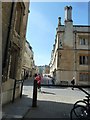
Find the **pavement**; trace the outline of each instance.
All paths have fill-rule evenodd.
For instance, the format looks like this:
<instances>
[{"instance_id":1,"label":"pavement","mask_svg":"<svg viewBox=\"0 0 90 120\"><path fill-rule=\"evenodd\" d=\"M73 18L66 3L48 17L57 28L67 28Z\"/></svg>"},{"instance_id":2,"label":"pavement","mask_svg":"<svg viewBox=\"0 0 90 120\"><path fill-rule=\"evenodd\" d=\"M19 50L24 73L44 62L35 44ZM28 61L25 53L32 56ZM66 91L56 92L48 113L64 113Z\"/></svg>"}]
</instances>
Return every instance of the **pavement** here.
<instances>
[{"instance_id":1,"label":"pavement","mask_svg":"<svg viewBox=\"0 0 90 120\"><path fill-rule=\"evenodd\" d=\"M2 108L2 117L3 119L8 118L23 118L27 112L28 110L32 108L32 100L33 86L33 79L29 80L25 80L23 88L23 93L22 98L19 98L19 97L14 100L14 103L10 102L9 103L4 105ZM46 85L46 81L45 79L45 83ZM47 82L48 84L48 81Z\"/></svg>"},{"instance_id":2,"label":"pavement","mask_svg":"<svg viewBox=\"0 0 90 120\"><path fill-rule=\"evenodd\" d=\"M31 100L29 100L23 96L21 99L17 98L14 103L10 103L4 106L2 109L3 114L2 115L3 119L8 118L23 118L23 117L27 112L30 108L31 106Z\"/></svg>"},{"instance_id":3,"label":"pavement","mask_svg":"<svg viewBox=\"0 0 90 120\"><path fill-rule=\"evenodd\" d=\"M25 84L27 84L27 80L26 80L23 87L23 93L21 98L19 97L15 99L13 103L12 102L8 102L10 103L4 105L2 108L2 119L4 120L6 118L13 118L11 119L16 118L21 118L22 119L27 112L32 106L32 99L29 97L32 95L29 94L29 90L27 94L27 92L28 88L27 90L28 86L26 89Z\"/></svg>"},{"instance_id":4,"label":"pavement","mask_svg":"<svg viewBox=\"0 0 90 120\"><path fill-rule=\"evenodd\" d=\"M81 91L77 90L76 91L72 91L71 88L66 88L60 89L52 87L44 87L40 90L42 90L42 92L38 92L38 98L37 107L32 107L32 102L33 86L33 81L27 80L24 83L23 89L23 93L22 98L19 98L15 99L14 103L11 103L11 102L3 106L2 111L3 120L5 120L5 118L10 118L10 120L12 120L14 118L18 118L22 119L27 118L70 118L70 112L73 105L78 99L82 99L84 96L84 95Z\"/></svg>"}]
</instances>

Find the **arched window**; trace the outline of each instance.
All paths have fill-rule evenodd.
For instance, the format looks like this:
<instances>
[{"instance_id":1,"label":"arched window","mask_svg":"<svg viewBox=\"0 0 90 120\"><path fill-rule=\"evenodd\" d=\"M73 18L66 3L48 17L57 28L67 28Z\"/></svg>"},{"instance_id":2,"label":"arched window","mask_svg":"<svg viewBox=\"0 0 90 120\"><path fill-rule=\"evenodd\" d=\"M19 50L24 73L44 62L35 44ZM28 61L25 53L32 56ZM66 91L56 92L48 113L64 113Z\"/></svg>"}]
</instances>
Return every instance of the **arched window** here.
<instances>
[{"instance_id":1,"label":"arched window","mask_svg":"<svg viewBox=\"0 0 90 120\"><path fill-rule=\"evenodd\" d=\"M17 2L16 7L15 20L15 28L16 32L20 35L20 31L23 18L25 7L23 3L21 2Z\"/></svg>"}]
</instances>

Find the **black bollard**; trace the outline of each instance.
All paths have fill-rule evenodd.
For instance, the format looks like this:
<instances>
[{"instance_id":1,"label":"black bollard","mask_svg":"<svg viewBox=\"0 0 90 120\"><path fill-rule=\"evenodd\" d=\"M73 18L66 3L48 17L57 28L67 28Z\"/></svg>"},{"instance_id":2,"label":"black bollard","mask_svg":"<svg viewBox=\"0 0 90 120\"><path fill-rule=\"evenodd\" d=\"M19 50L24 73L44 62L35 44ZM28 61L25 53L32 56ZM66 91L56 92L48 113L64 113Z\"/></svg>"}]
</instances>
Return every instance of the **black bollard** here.
<instances>
[{"instance_id":1,"label":"black bollard","mask_svg":"<svg viewBox=\"0 0 90 120\"><path fill-rule=\"evenodd\" d=\"M34 80L33 91L33 98L32 103L32 107L37 107L37 80Z\"/></svg>"},{"instance_id":2,"label":"black bollard","mask_svg":"<svg viewBox=\"0 0 90 120\"><path fill-rule=\"evenodd\" d=\"M22 95L23 85L24 80L21 81L21 86L20 97L21 99Z\"/></svg>"}]
</instances>

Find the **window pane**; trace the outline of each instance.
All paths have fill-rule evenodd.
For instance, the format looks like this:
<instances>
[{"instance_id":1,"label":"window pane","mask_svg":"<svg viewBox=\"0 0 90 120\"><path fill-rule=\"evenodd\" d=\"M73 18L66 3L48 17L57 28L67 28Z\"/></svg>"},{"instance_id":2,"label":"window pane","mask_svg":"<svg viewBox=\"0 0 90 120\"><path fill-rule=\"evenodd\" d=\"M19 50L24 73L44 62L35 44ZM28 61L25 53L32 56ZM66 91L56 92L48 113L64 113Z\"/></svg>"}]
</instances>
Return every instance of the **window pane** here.
<instances>
[{"instance_id":1,"label":"window pane","mask_svg":"<svg viewBox=\"0 0 90 120\"><path fill-rule=\"evenodd\" d=\"M88 43L87 39L85 38L80 38L80 45L87 45Z\"/></svg>"},{"instance_id":2,"label":"window pane","mask_svg":"<svg viewBox=\"0 0 90 120\"><path fill-rule=\"evenodd\" d=\"M85 45L85 38L83 38L83 45Z\"/></svg>"},{"instance_id":3,"label":"window pane","mask_svg":"<svg viewBox=\"0 0 90 120\"><path fill-rule=\"evenodd\" d=\"M79 63L82 64L82 57L80 55L79 59Z\"/></svg>"},{"instance_id":4,"label":"window pane","mask_svg":"<svg viewBox=\"0 0 90 120\"><path fill-rule=\"evenodd\" d=\"M79 56L79 64L88 65L89 63L89 57L87 56Z\"/></svg>"},{"instance_id":5,"label":"window pane","mask_svg":"<svg viewBox=\"0 0 90 120\"><path fill-rule=\"evenodd\" d=\"M88 73L80 73L79 76L79 80L82 81L88 81Z\"/></svg>"},{"instance_id":6,"label":"window pane","mask_svg":"<svg viewBox=\"0 0 90 120\"><path fill-rule=\"evenodd\" d=\"M83 56L83 64L85 64L85 56Z\"/></svg>"}]
</instances>

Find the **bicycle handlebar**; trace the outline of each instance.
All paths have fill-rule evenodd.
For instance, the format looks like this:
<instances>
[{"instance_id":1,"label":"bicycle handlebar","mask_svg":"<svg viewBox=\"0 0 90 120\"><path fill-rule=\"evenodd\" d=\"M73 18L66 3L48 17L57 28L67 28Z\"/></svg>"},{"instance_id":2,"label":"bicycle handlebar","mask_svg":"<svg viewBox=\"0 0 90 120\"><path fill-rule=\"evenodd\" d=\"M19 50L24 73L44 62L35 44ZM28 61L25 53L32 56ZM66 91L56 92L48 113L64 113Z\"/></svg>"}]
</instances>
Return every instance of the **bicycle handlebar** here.
<instances>
[{"instance_id":1,"label":"bicycle handlebar","mask_svg":"<svg viewBox=\"0 0 90 120\"><path fill-rule=\"evenodd\" d=\"M90 94L81 87L78 86L77 88L79 89L89 96L90 96ZM73 87L74 89L74 86Z\"/></svg>"},{"instance_id":2,"label":"bicycle handlebar","mask_svg":"<svg viewBox=\"0 0 90 120\"><path fill-rule=\"evenodd\" d=\"M90 94L82 88L80 86L79 89L89 96L90 96Z\"/></svg>"}]
</instances>

